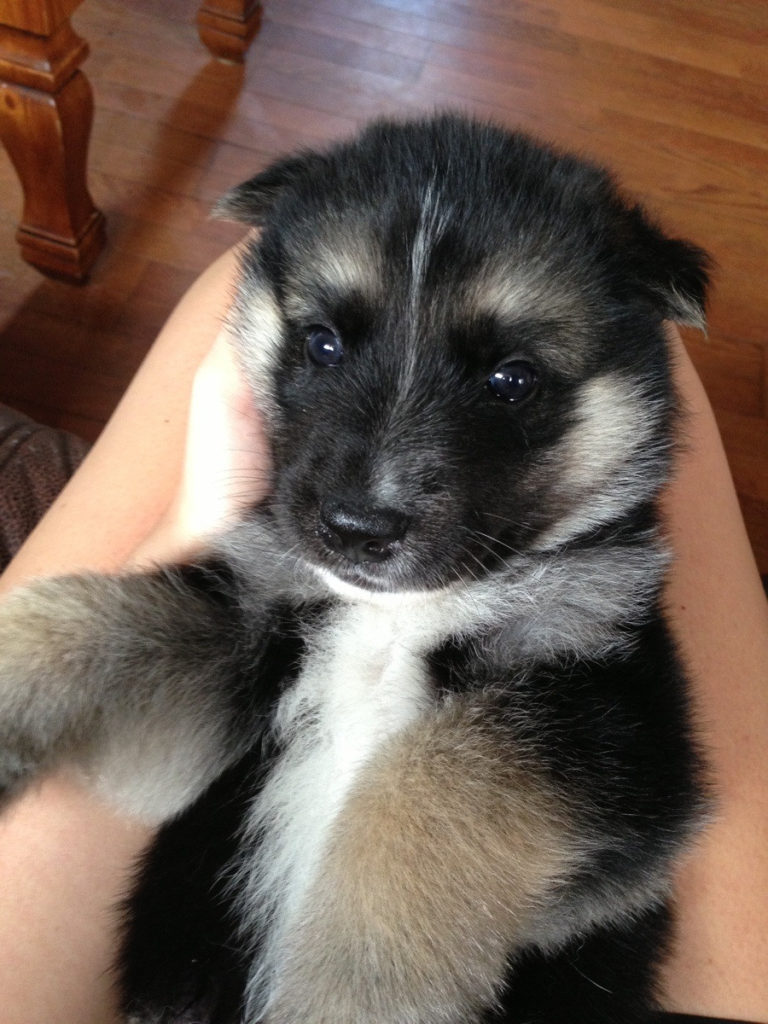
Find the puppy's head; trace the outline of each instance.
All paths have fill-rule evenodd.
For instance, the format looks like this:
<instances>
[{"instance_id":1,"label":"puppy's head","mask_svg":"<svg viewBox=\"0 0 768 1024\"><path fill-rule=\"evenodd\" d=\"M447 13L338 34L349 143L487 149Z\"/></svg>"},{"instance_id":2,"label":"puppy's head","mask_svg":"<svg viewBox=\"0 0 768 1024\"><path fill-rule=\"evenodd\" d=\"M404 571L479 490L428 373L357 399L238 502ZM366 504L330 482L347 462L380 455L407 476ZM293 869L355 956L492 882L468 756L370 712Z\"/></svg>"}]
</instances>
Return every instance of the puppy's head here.
<instances>
[{"instance_id":1,"label":"puppy's head","mask_svg":"<svg viewBox=\"0 0 768 1024\"><path fill-rule=\"evenodd\" d=\"M288 543L299 547L311 563L347 583L380 591L429 589L483 575L519 554L580 541L606 524L616 524L654 499L665 479L674 406L662 327L665 318L702 325L707 259L697 248L662 235L638 207L624 201L604 171L497 128L446 116L412 123L377 122L352 142L280 162L225 196L219 211L260 228L245 254L235 322L242 356L270 429L275 469L273 509Z\"/></svg>"}]
</instances>

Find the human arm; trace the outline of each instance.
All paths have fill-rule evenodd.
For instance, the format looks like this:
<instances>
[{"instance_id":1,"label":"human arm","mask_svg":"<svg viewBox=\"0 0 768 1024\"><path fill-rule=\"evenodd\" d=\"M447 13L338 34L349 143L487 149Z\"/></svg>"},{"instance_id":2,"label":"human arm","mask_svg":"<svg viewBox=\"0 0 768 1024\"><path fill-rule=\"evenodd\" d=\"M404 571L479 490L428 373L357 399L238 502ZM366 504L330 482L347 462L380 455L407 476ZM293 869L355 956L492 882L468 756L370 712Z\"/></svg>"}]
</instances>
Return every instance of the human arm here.
<instances>
[{"instance_id":1,"label":"human arm","mask_svg":"<svg viewBox=\"0 0 768 1024\"><path fill-rule=\"evenodd\" d=\"M712 770L716 797L716 817L679 870L677 898L677 941L663 973L665 1004L677 1011L755 1021L768 1020L768 807L768 607L748 541L715 419L700 380L674 329L669 334L675 357L678 385L685 405L684 446L665 507L675 559L667 594L669 618L693 682L692 694L697 723Z\"/></svg>"},{"instance_id":2,"label":"human arm","mask_svg":"<svg viewBox=\"0 0 768 1024\"><path fill-rule=\"evenodd\" d=\"M225 511L202 500L213 491L203 481L206 459L195 460L193 477L184 475L184 464L191 392L195 381L198 421L218 409L217 476L225 464L231 467L238 485L231 498L257 497L262 471L246 454L256 421L242 419L241 393L233 383L233 364L221 341L213 351L233 293L238 253L230 250L200 277L173 313L106 428L85 461L0 579L0 593L37 576L82 570L113 571L127 564L170 560L197 544L209 529L211 515L220 516ZM125 892L133 864L149 838L149 830L125 820L66 776L57 776L32 789L6 809L0 820L0 999L5 1024L108 1024L117 1019L110 969L114 958L117 921L116 903ZM222 435L240 425L245 443L227 447ZM179 497L190 499L195 486L202 497L195 516ZM218 403L219 388L230 397Z\"/></svg>"}]
</instances>

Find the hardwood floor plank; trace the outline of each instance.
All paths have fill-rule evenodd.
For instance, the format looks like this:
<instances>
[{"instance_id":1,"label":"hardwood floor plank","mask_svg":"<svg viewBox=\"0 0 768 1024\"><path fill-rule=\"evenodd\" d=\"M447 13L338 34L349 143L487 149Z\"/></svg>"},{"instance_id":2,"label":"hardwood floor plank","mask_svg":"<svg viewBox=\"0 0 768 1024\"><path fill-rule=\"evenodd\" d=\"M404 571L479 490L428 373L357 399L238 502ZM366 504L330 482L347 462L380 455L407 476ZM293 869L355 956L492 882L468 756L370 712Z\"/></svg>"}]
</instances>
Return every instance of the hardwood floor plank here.
<instances>
[{"instance_id":1,"label":"hardwood floor plank","mask_svg":"<svg viewBox=\"0 0 768 1024\"><path fill-rule=\"evenodd\" d=\"M720 34L720 46L711 46L713 30L711 23L703 25L696 17L696 5L689 4L685 16L675 21L674 31L670 32L670 13L668 7L646 4L636 9L629 4L613 7L607 12L604 0L580 0L579 4L560 3L559 29L573 36L632 50L651 57L663 54L667 59L706 71L741 78L747 68L763 83L767 64L764 41L757 33L745 39L739 35Z\"/></svg>"},{"instance_id":2,"label":"hardwood floor plank","mask_svg":"<svg viewBox=\"0 0 768 1024\"><path fill-rule=\"evenodd\" d=\"M399 82L412 82L417 78L423 66L423 58L406 56L358 41L350 37L353 33L343 33L343 21L336 32L318 32L304 26L280 24L267 22L264 27L263 46L268 50L275 46L289 54L319 58L328 63L370 72L382 77L394 79Z\"/></svg>"}]
</instances>

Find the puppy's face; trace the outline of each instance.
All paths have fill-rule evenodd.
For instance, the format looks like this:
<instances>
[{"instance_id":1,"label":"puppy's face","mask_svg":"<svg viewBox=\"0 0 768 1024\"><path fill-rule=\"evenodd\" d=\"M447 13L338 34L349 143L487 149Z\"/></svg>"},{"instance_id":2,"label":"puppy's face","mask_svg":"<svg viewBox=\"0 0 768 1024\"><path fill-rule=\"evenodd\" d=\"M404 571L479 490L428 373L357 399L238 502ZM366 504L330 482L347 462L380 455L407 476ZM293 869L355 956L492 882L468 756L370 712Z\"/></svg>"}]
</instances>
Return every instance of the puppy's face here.
<instances>
[{"instance_id":1,"label":"puppy's face","mask_svg":"<svg viewBox=\"0 0 768 1024\"><path fill-rule=\"evenodd\" d=\"M285 536L316 567L347 583L377 591L424 590L476 579L530 551L558 547L618 520L656 495L666 472L672 405L661 324L665 316L700 318L704 279L702 256L683 244L666 240L635 210L623 205L605 174L507 133L444 117L417 125L376 125L357 141L327 153L284 162L230 195L225 208L263 228L245 256L237 324L244 360L270 425L275 469L273 509Z\"/></svg>"}]
</instances>

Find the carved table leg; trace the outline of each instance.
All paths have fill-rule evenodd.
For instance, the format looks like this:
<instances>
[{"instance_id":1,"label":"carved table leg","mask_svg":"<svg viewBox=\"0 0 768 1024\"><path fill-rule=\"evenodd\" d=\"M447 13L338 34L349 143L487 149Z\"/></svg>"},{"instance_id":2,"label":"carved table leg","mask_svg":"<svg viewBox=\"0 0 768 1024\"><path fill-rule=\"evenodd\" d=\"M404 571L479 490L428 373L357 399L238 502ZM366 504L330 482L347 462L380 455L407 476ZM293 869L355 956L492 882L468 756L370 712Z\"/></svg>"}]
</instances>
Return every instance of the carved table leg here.
<instances>
[{"instance_id":1,"label":"carved table leg","mask_svg":"<svg viewBox=\"0 0 768 1024\"><path fill-rule=\"evenodd\" d=\"M197 20L199 36L204 45L219 59L238 63L242 62L247 48L260 27L262 7L259 0L204 0L198 11Z\"/></svg>"},{"instance_id":2,"label":"carved table leg","mask_svg":"<svg viewBox=\"0 0 768 1024\"><path fill-rule=\"evenodd\" d=\"M17 236L24 259L46 273L76 280L84 280L104 243L104 218L94 205L86 185L86 160L93 110L91 87L78 66L88 54L87 44L72 31L68 17L81 0L36 0L35 4L17 0L0 0L0 135L19 176L24 194L24 208Z\"/></svg>"}]
</instances>

